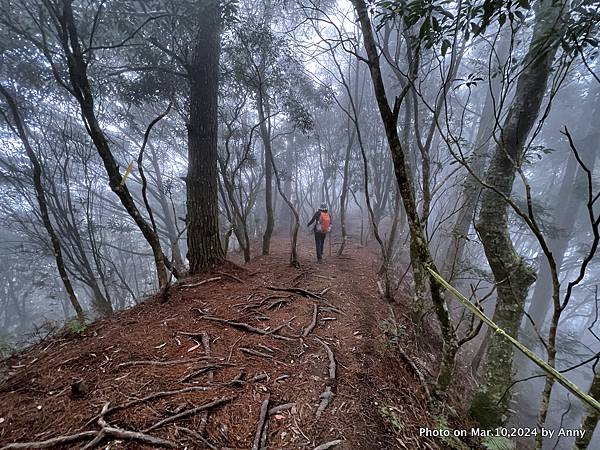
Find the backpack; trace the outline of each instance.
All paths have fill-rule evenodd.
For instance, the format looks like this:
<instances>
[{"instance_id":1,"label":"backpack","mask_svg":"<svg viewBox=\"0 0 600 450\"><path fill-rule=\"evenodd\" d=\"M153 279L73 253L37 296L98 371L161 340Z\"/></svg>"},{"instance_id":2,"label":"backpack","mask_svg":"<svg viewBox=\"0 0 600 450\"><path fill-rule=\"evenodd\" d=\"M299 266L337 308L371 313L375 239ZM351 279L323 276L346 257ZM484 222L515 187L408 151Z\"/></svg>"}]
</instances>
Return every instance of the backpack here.
<instances>
[{"instance_id":1,"label":"backpack","mask_svg":"<svg viewBox=\"0 0 600 450\"><path fill-rule=\"evenodd\" d=\"M325 234L329 232L330 228L331 219L330 215L326 212L322 211L318 220L317 227L317 231Z\"/></svg>"}]
</instances>

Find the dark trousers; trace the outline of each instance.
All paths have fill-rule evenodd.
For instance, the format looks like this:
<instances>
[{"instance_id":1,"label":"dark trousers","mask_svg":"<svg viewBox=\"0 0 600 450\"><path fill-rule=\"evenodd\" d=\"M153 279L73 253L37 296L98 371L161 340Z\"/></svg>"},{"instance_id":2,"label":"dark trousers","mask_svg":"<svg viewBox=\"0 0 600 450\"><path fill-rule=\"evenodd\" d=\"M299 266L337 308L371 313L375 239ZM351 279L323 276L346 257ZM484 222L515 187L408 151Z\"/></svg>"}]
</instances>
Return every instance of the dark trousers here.
<instances>
[{"instance_id":1,"label":"dark trousers","mask_svg":"<svg viewBox=\"0 0 600 450\"><path fill-rule=\"evenodd\" d=\"M326 234L315 231L314 233L315 237L317 259L320 260L322 259L324 245L325 237L326 239Z\"/></svg>"}]
</instances>

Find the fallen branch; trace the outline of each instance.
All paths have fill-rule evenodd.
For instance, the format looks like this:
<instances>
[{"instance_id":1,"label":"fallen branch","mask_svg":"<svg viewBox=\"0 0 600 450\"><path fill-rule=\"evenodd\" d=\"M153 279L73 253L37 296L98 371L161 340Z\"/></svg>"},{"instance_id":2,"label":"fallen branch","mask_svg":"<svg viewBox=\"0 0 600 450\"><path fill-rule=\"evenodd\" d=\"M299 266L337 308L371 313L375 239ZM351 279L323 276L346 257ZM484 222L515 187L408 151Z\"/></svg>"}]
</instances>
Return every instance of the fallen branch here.
<instances>
[{"instance_id":1,"label":"fallen branch","mask_svg":"<svg viewBox=\"0 0 600 450\"><path fill-rule=\"evenodd\" d=\"M313 314L311 323L305 328L302 334L303 337L306 337L313 331L317 324L318 314L318 306L315 302L313 310Z\"/></svg>"},{"instance_id":2,"label":"fallen branch","mask_svg":"<svg viewBox=\"0 0 600 450\"><path fill-rule=\"evenodd\" d=\"M211 316L202 315L201 318L207 320L213 321L229 325L235 328L254 333L262 335L268 335L278 339L285 340L293 340L292 338L285 336L275 334L271 331L260 329L245 323L233 321L217 317Z\"/></svg>"},{"instance_id":3,"label":"fallen branch","mask_svg":"<svg viewBox=\"0 0 600 450\"><path fill-rule=\"evenodd\" d=\"M197 407L187 410L175 415L162 420L156 423L150 427L143 431L146 432L156 429L162 426L190 416L192 416L198 413L221 405L225 403L231 402L235 397L230 396L226 396L208 403L201 406Z\"/></svg>"},{"instance_id":4,"label":"fallen branch","mask_svg":"<svg viewBox=\"0 0 600 450\"><path fill-rule=\"evenodd\" d=\"M253 444L250 450L259 450L262 436L265 425L265 423L267 416L270 397L270 394L267 394L265 399L262 403L257 427Z\"/></svg>"},{"instance_id":5,"label":"fallen branch","mask_svg":"<svg viewBox=\"0 0 600 450\"><path fill-rule=\"evenodd\" d=\"M314 448L313 450L325 450L329 449L338 445L343 441L341 440L335 440L320 445Z\"/></svg>"},{"instance_id":6,"label":"fallen branch","mask_svg":"<svg viewBox=\"0 0 600 450\"><path fill-rule=\"evenodd\" d=\"M178 287L183 288L190 288L200 286L210 282L218 281L222 279L222 277L213 277L201 281L197 283L181 285Z\"/></svg>"}]
</instances>

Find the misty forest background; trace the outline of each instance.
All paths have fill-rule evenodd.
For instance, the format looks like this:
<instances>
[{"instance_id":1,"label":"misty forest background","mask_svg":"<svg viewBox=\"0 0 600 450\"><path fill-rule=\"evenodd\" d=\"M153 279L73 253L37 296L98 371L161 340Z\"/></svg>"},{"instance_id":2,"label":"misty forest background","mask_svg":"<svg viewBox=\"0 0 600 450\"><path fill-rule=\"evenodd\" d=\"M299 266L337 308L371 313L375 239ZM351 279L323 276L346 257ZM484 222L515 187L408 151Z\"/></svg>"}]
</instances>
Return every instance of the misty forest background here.
<instances>
[{"instance_id":1,"label":"misty forest background","mask_svg":"<svg viewBox=\"0 0 600 450\"><path fill-rule=\"evenodd\" d=\"M5 356L31 338L66 322L70 327L132 306L186 275L198 273L230 257L249 261L257 254L269 254L273 236L290 237L290 263L298 267L297 236L322 200L331 208L336 253L343 254L346 245L373 245L381 254L380 292L387 299L412 297L410 315L417 324L438 328L443 344L440 370L434 382L434 397L440 402L453 382L455 364L468 364L479 383L471 403L471 416L485 428L501 425L584 427L589 433L575 442L563 438L556 448L599 448L600 437L590 443L599 416L519 353L498 333L494 333L448 295L429 269L443 276L500 326L596 399L600 398L598 295L600 216L597 158L600 141L600 75L598 43L599 0L453 0L417 1L191 0L0 0L0 350ZM535 448L546 447L538 435Z\"/></svg>"}]
</instances>

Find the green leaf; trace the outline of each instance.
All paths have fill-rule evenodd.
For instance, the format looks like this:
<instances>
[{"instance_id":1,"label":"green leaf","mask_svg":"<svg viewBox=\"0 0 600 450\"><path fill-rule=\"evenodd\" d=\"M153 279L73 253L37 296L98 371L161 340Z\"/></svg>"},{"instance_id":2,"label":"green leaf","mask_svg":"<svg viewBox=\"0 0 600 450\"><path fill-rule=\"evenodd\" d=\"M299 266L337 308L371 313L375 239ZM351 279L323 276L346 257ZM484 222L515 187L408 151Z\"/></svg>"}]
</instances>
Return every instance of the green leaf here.
<instances>
[{"instance_id":1,"label":"green leaf","mask_svg":"<svg viewBox=\"0 0 600 450\"><path fill-rule=\"evenodd\" d=\"M445 56L447 52L451 45L450 41L448 39L444 39L442 43L441 50L442 57L443 56Z\"/></svg>"}]
</instances>

